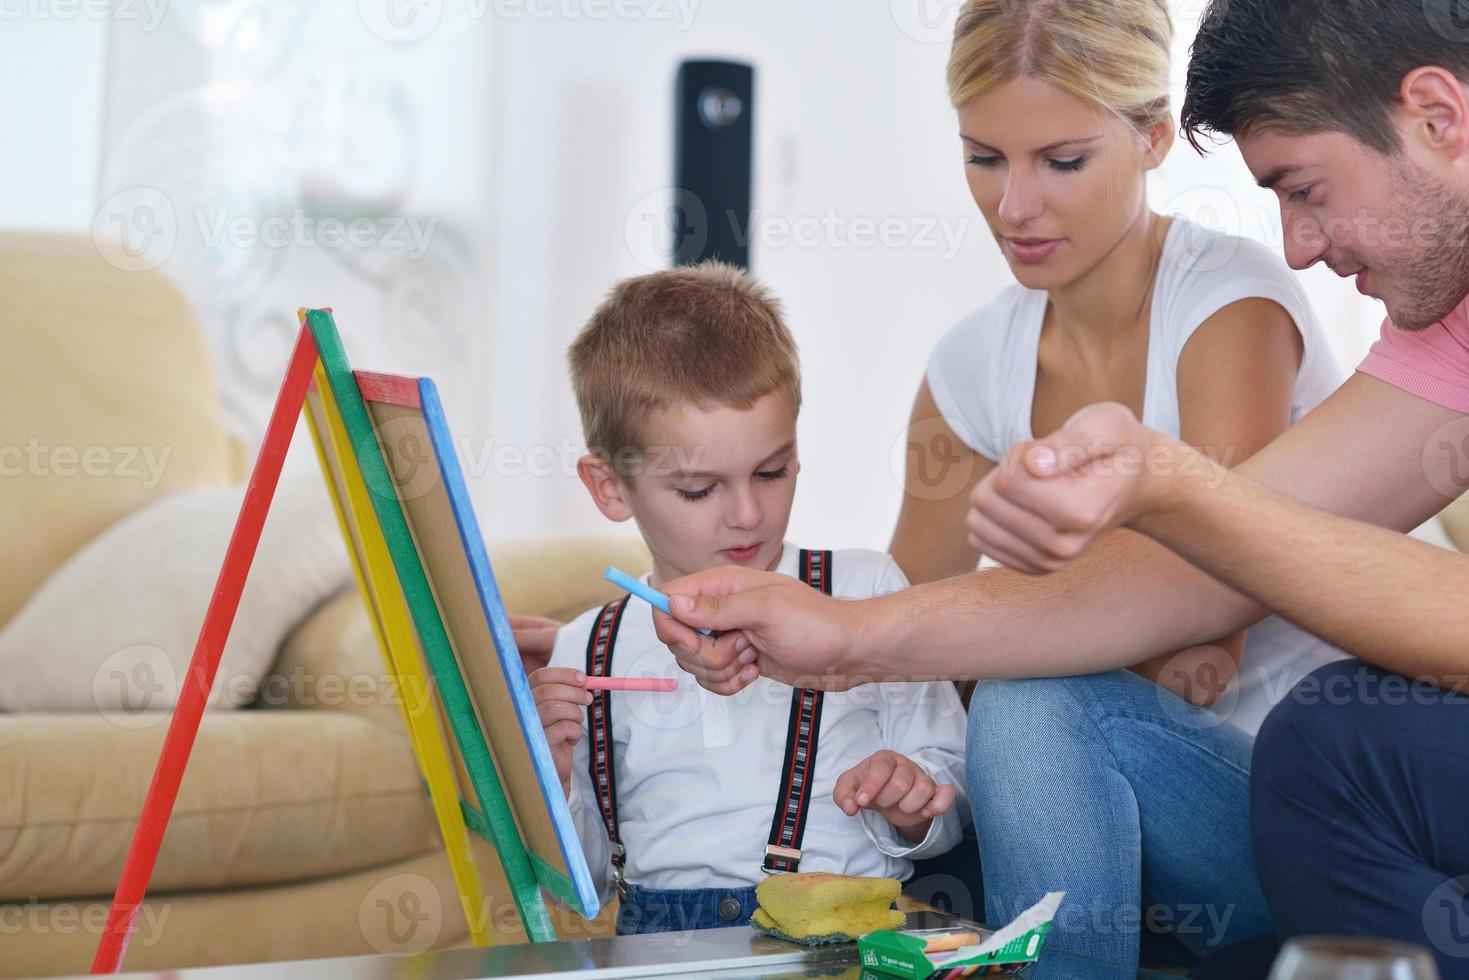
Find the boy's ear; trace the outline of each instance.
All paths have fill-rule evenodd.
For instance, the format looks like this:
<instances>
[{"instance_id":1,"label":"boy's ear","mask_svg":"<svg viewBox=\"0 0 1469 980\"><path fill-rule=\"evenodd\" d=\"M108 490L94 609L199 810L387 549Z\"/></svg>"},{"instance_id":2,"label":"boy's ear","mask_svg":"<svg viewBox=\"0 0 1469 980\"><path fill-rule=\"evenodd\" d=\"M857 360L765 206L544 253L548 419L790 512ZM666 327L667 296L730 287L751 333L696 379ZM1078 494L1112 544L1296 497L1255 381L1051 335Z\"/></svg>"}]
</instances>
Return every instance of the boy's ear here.
<instances>
[{"instance_id":1,"label":"boy's ear","mask_svg":"<svg viewBox=\"0 0 1469 980\"><path fill-rule=\"evenodd\" d=\"M579 458L577 465L577 473L598 508L607 518L616 522L625 522L634 515L625 498L625 488L607 460L588 452Z\"/></svg>"}]
</instances>

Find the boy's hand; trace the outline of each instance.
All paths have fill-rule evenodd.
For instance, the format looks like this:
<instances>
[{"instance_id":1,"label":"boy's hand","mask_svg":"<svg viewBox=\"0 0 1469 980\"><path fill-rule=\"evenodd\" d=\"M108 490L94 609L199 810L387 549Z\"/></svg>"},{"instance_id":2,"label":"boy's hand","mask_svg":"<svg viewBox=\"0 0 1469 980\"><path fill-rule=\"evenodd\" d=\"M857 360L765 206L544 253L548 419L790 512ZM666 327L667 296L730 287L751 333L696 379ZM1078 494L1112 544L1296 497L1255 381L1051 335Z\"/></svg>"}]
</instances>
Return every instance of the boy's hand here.
<instances>
[{"instance_id":1,"label":"boy's hand","mask_svg":"<svg viewBox=\"0 0 1469 980\"><path fill-rule=\"evenodd\" d=\"M539 616L509 615L509 622L527 675L547 665L552 655L558 631L564 624L559 621Z\"/></svg>"},{"instance_id":2,"label":"boy's hand","mask_svg":"<svg viewBox=\"0 0 1469 980\"><path fill-rule=\"evenodd\" d=\"M854 816L862 809L873 810L885 818L910 841L921 841L927 835L932 819L948 811L956 799L953 785L938 784L916 763L899 753L889 750L879 750L838 777L833 796L834 800L847 815Z\"/></svg>"},{"instance_id":3,"label":"boy's hand","mask_svg":"<svg viewBox=\"0 0 1469 980\"><path fill-rule=\"evenodd\" d=\"M529 677L533 695L564 793L570 795L570 780L574 745L582 738L585 707L592 702L592 695L585 687L586 675L583 671L567 668L540 668Z\"/></svg>"}]
</instances>

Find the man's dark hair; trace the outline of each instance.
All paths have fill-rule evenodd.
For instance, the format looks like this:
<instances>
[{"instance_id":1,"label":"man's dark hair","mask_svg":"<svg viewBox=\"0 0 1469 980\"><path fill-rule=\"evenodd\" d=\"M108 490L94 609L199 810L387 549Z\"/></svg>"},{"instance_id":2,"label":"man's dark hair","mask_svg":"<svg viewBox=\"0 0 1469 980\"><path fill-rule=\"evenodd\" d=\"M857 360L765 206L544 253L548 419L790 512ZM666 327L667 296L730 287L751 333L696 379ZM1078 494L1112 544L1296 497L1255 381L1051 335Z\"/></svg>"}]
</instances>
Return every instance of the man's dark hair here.
<instances>
[{"instance_id":1,"label":"man's dark hair","mask_svg":"<svg viewBox=\"0 0 1469 980\"><path fill-rule=\"evenodd\" d=\"M1399 102L1400 83L1408 73L1422 66L1439 66L1462 78L1469 77L1469 0L1211 0L1192 50L1180 128L1197 150L1204 152L1200 137L1206 131L1228 138L1262 125L1300 133L1341 131L1385 155L1398 151L1400 144L1389 113Z\"/></svg>"}]
</instances>

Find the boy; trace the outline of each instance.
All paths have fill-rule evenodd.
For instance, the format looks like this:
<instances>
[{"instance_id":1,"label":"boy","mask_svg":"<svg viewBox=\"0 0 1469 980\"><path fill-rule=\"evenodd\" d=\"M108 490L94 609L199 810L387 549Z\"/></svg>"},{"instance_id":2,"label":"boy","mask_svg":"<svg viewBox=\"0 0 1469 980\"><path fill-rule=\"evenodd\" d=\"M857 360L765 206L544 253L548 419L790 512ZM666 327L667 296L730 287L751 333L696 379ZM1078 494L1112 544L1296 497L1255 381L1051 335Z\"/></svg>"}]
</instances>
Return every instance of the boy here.
<instances>
[{"instance_id":1,"label":"boy","mask_svg":"<svg viewBox=\"0 0 1469 980\"><path fill-rule=\"evenodd\" d=\"M620 894L619 934L744 925L756 906L754 887L769 873L801 870L905 878L913 859L947 852L961 836L964 715L952 684L874 684L831 695L761 680L734 699L711 695L684 676L655 634L648 606L626 598L586 613L560 631L548 666L530 676L534 695L588 862L606 899L614 885ZM797 350L776 303L764 288L735 266L707 263L626 280L615 287L570 348L570 369L590 451L578 462L578 473L601 512L614 522L634 519L654 558L651 586L703 569L728 564L787 573L840 598L863 598L907 587L903 575L887 555L865 550L805 551L784 541L799 466L795 438L801 395ZM678 677L679 689L670 694L588 692L585 674Z\"/></svg>"}]
</instances>

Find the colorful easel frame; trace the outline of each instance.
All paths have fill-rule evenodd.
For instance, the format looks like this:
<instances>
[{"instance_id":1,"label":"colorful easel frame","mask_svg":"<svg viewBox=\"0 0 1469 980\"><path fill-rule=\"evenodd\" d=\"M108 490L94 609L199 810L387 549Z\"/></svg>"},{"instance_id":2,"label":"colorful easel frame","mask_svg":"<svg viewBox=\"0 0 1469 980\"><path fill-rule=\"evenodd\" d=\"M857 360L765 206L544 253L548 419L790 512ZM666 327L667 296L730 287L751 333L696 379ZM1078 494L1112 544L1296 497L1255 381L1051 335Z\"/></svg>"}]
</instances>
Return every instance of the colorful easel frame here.
<instances>
[{"instance_id":1,"label":"colorful easel frame","mask_svg":"<svg viewBox=\"0 0 1469 980\"><path fill-rule=\"evenodd\" d=\"M474 941L486 945L491 935L483 886L467 836L474 831L495 846L528 937L534 942L556 939L540 889L591 919L600 907L550 755L483 543L436 389L430 380L352 372L329 310L301 310L301 327L283 380L139 819L91 972L118 972L146 890L299 414L306 416L377 640L396 684L417 760L424 776ZM390 420L428 448L433 470L428 486L404 486L387 464L403 461L404 444L381 440L379 428ZM490 670L486 640L496 652L499 671ZM443 736L444 718L455 735L452 743Z\"/></svg>"}]
</instances>

